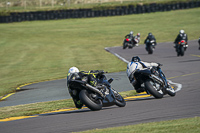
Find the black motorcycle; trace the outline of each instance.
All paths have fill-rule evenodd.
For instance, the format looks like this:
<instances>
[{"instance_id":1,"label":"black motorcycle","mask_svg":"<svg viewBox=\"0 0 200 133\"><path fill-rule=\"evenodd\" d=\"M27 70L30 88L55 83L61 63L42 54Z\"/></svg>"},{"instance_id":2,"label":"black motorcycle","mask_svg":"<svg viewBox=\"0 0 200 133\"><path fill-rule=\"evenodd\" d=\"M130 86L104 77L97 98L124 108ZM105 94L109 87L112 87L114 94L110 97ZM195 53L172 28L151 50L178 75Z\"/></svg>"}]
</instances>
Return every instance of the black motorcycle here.
<instances>
[{"instance_id":1,"label":"black motorcycle","mask_svg":"<svg viewBox=\"0 0 200 133\"><path fill-rule=\"evenodd\" d=\"M123 44L123 49L126 49L128 47L130 49L134 47L135 47L138 42L138 39L134 37L133 41L132 38L125 38Z\"/></svg>"},{"instance_id":2,"label":"black motorcycle","mask_svg":"<svg viewBox=\"0 0 200 133\"><path fill-rule=\"evenodd\" d=\"M153 54L154 49L155 51L155 47L156 43L155 40L149 40L149 38L146 42L146 50L148 53L149 54Z\"/></svg>"},{"instance_id":3,"label":"black motorcycle","mask_svg":"<svg viewBox=\"0 0 200 133\"><path fill-rule=\"evenodd\" d=\"M160 63L158 67L153 67L148 69L142 70L137 70L134 74L134 76L137 82L141 83L141 86L144 87L144 88L147 93L147 94L152 95L156 98L162 98L163 96L164 95L169 94L171 96L175 96L176 94L176 93L169 83L168 83L164 74L161 70L160 66L162 65Z\"/></svg>"},{"instance_id":4,"label":"black motorcycle","mask_svg":"<svg viewBox=\"0 0 200 133\"><path fill-rule=\"evenodd\" d=\"M123 107L127 104L126 103L123 97L115 90L110 85L113 80L112 78L108 80L104 74L105 72L100 70L96 76L98 80L98 84L97 87L92 86L86 82L87 80L86 78L85 81L79 80L72 80L72 78L69 82L69 85L77 86L75 88L79 89L77 91L79 94L79 98L82 103L90 109L94 111L99 110L101 110L103 106L104 107L115 105L120 106L118 107Z\"/></svg>"},{"instance_id":5,"label":"black motorcycle","mask_svg":"<svg viewBox=\"0 0 200 133\"><path fill-rule=\"evenodd\" d=\"M178 56L184 56L184 53L186 50L187 49L186 42L185 40L181 40L176 46L177 57Z\"/></svg>"}]
</instances>

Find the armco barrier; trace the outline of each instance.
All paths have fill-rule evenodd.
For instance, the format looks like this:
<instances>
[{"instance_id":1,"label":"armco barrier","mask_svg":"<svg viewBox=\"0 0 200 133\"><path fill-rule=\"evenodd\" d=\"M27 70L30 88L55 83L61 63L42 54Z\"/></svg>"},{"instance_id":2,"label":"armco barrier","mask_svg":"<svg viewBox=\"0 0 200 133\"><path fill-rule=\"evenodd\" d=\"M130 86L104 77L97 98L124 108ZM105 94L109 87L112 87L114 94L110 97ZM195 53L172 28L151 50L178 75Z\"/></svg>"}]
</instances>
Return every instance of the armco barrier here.
<instances>
[{"instance_id":1,"label":"armco barrier","mask_svg":"<svg viewBox=\"0 0 200 133\"><path fill-rule=\"evenodd\" d=\"M8 16L0 16L0 23L4 23L19 22L25 21L44 20L52 20L61 19L80 18L96 17L111 16L121 15L134 14L146 13L155 12L160 12L173 10L184 9L200 7L200 0L193 0L195 1L185 2L179 2L171 4L160 4L154 3L146 5L139 5L135 6L131 5L127 6L117 6L113 9L100 10L84 9L74 9L66 10L46 11L28 12L16 13L12 13Z\"/></svg>"}]
</instances>

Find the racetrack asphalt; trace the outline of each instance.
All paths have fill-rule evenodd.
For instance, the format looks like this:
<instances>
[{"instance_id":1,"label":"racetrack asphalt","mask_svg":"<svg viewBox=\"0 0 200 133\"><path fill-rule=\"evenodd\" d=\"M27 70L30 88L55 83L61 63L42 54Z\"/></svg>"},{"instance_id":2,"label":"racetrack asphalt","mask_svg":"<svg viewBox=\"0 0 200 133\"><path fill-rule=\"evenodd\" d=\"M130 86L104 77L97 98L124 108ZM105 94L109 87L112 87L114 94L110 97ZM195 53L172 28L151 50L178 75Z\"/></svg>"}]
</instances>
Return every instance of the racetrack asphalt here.
<instances>
[{"instance_id":1,"label":"racetrack asphalt","mask_svg":"<svg viewBox=\"0 0 200 133\"><path fill-rule=\"evenodd\" d=\"M10 106L14 106L16 105L33 103L40 102L52 101L57 100L66 99L70 99L71 97L68 92L68 90L66 84L66 79L58 79L60 80L56 80L41 82L31 84L21 87L20 86L20 91L10 96L4 100L2 101L0 101L0 107ZM113 88L117 88L115 89L120 92L122 91L126 91L134 89L133 88L129 82L125 72L119 72L117 73L107 73L106 76L109 80L109 78L113 78L114 80L111 85L112 85ZM122 84L120 83L124 83L124 85Z\"/></svg>"},{"instance_id":2,"label":"racetrack asphalt","mask_svg":"<svg viewBox=\"0 0 200 133\"><path fill-rule=\"evenodd\" d=\"M142 123L175 119L192 117L196 116L200 116L200 71L199 72L200 64L200 52L198 49L198 45L197 40L192 40L194 41L189 41L189 47L185 53L185 56L181 57L177 57L172 43L159 43L154 51L153 55L148 55L145 50L144 45L141 45L132 49L127 49L123 50L122 47L113 47L107 49L112 53L117 53L121 57L128 61L134 56L138 55L142 60L150 62L158 62L163 64L162 69L168 79L176 83L182 84L182 88L180 92L179 90L174 98L167 95L160 99L156 99L152 98L145 100L133 100L127 101L127 105L123 108L120 108L116 106L106 107L99 111L91 111L87 108L79 110L71 111L67 111L44 115L33 118L7 122L0 123L0 128L4 133L11 132L19 133L23 132L36 133L65 132L72 132L81 131L98 128L114 127L119 126ZM21 91L9 97L5 101L1 101L0 103L8 101L15 96L18 96L18 93L29 92L33 92L30 90L34 90L43 91L40 93L46 93L40 87L35 84L31 84L36 86L26 90L27 91ZM65 82L65 78L60 80L50 81L45 82L54 82L50 85L55 87L53 90L62 86L66 87ZM125 80L121 84L120 79L118 79L123 89L125 88L132 89L132 86L124 87L128 81L125 77L126 77L125 72L121 72L121 79L124 75ZM61 86L57 86L55 82L60 82L59 85ZM46 86L44 81L42 86ZM115 90L116 89L121 87L116 86ZM29 85L24 87L31 87Z\"/></svg>"}]
</instances>

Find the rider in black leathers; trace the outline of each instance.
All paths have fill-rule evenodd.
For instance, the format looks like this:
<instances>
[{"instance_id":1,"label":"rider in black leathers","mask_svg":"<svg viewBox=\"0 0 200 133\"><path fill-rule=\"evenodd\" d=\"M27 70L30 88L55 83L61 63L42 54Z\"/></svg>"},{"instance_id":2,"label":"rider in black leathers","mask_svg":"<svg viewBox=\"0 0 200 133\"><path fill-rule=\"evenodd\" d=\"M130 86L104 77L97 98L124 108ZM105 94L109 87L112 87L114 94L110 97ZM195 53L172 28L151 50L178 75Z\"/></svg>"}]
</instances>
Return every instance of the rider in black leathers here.
<instances>
[{"instance_id":1,"label":"rider in black leathers","mask_svg":"<svg viewBox=\"0 0 200 133\"><path fill-rule=\"evenodd\" d=\"M97 86L98 81L96 77L96 75L98 71L99 70L93 71L94 70L88 71L81 71L79 72L78 68L75 67L71 67L69 70L67 78L67 86L70 94L73 100L75 105L78 109L82 108L83 104L81 102L79 98L79 92L76 92L80 89L76 89L76 86L72 84L70 84L70 80L80 80L85 81L89 84L95 87Z\"/></svg>"},{"instance_id":2,"label":"rider in black leathers","mask_svg":"<svg viewBox=\"0 0 200 133\"><path fill-rule=\"evenodd\" d=\"M148 32L148 35L144 42L145 45L147 42L147 40L152 41L150 40L155 40L155 44L154 49L156 45L157 45L155 36L150 32L149 34ZM147 44L146 47L147 49Z\"/></svg>"},{"instance_id":3,"label":"rider in black leathers","mask_svg":"<svg viewBox=\"0 0 200 133\"><path fill-rule=\"evenodd\" d=\"M133 31L130 32L130 33L125 36L125 38L130 38L131 40L131 44L133 44L133 38L134 40Z\"/></svg>"},{"instance_id":4,"label":"rider in black leathers","mask_svg":"<svg viewBox=\"0 0 200 133\"><path fill-rule=\"evenodd\" d=\"M188 42L188 39L187 34L183 31L185 30L180 30L179 33L176 38L174 42L175 45L174 48L177 48L177 44L182 40L185 40L186 44L186 48L188 47L187 40ZM185 50L186 50L186 49L185 49Z\"/></svg>"}]
</instances>

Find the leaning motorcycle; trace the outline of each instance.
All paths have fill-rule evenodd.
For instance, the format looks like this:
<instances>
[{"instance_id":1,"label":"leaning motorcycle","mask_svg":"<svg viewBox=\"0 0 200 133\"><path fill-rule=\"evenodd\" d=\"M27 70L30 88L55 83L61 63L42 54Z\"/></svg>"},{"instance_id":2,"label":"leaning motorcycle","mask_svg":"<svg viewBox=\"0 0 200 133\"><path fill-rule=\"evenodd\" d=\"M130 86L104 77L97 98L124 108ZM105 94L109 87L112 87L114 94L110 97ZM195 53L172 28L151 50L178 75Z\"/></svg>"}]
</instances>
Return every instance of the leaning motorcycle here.
<instances>
[{"instance_id":1,"label":"leaning motorcycle","mask_svg":"<svg viewBox=\"0 0 200 133\"><path fill-rule=\"evenodd\" d=\"M187 45L186 46L186 41L185 40L181 40L177 45L176 49L177 55L178 56L184 56L184 51L186 51Z\"/></svg>"},{"instance_id":2,"label":"leaning motorcycle","mask_svg":"<svg viewBox=\"0 0 200 133\"><path fill-rule=\"evenodd\" d=\"M123 44L123 49L126 49L128 47L130 49L134 47L135 45L135 43L132 43L132 38L125 38Z\"/></svg>"},{"instance_id":3,"label":"leaning motorcycle","mask_svg":"<svg viewBox=\"0 0 200 133\"><path fill-rule=\"evenodd\" d=\"M155 44L156 46L155 42L156 44L155 40L149 40L149 38L146 42L146 50L148 53L149 54L153 54L154 48L155 50Z\"/></svg>"},{"instance_id":4,"label":"leaning motorcycle","mask_svg":"<svg viewBox=\"0 0 200 133\"><path fill-rule=\"evenodd\" d=\"M134 74L134 78L135 78L137 82L141 83L141 87L145 87L144 88L147 93L147 94L152 95L156 98L162 98L164 95L169 94L171 96L175 96L176 94L176 93L169 83L167 81L165 76L160 67L161 65L160 63L158 67L154 67L143 70L137 70Z\"/></svg>"},{"instance_id":5,"label":"leaning motorcycle","mask_svg":"<svg viewBox=\"0 0 200 133\"><path fill-rule=\"evenodd\" d=\"M123 97L115 90L111 87L111 83L113 80L112 78L108 80L104 74L105 72L100 70L96 76L98 80L98 86L96 87L92 86L86 82L87 80L86 78L85 81L79 80L71 80L69 81L69 85L77 86L74 88L77 88L77 92L79 93L79 98L82 103L90 109L94 111L101 110L103 106L104 107L116 105L120 107L124 107L126 104L126 103Z\"/></svg>"}]
</instances>

